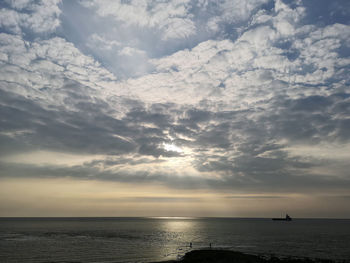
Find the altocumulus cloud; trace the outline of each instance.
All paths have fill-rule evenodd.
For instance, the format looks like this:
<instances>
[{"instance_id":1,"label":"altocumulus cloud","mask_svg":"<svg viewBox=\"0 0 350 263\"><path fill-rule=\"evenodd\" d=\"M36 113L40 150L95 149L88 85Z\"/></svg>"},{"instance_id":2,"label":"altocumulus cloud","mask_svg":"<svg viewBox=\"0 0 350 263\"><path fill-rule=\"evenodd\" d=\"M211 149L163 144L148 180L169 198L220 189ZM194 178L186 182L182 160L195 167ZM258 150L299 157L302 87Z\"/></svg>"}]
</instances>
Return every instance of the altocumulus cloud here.
<instances>
[{"instance_id":1,"label":"altocumulus cloud","mask_svg":"<svg viewBox=\"0 0 350 263\"><path fill-rule=\"evenodd\" d=\"M349 169L350 131L349 55L350 47L349 4L345 1L270 1L266 0L232 1L73 1L8 1L1 3L0 16L0 53L1 177L65 177L128 182L159 183L172 187L225 189L267 192L308 192L318 189L331 193L348 189L350 185ZM68 155L66 163L54 161L63 154Z\"/></svg>"}]
</instances>

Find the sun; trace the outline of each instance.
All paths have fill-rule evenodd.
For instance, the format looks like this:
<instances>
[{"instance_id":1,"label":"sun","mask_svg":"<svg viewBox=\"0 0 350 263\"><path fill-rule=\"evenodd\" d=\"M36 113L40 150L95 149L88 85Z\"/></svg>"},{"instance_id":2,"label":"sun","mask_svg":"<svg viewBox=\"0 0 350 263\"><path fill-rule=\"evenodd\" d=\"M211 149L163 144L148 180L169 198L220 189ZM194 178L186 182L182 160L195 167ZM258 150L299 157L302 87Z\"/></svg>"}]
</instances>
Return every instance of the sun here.
<instances>
[{"instance_id":1,"label":"sun","mask_svg":"<svg viewBox=\"0 0 350 263\"><path fill-rule=\"evenodd\" d=\"M163 143L163 148L167 151L171 151L181 153L184 151L179 147L173 144L171 144Z\"/></svg>"}]
</instances>

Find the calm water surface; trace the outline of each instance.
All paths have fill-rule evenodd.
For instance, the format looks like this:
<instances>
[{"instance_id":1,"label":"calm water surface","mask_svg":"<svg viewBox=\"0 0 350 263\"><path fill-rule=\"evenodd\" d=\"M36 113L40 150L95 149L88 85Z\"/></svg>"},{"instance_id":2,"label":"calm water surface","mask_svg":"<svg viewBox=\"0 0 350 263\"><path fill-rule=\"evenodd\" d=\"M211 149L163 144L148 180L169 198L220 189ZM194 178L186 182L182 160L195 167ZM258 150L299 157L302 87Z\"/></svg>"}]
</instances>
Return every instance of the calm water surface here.
<instances>
[{"instance_id":1,"label":"calm water surface","mask_svg":"<svg viewBox=\"0 0 350 263\"><path fill-rule=\"evenodd\" d=\"M11 218L0 218L0 262L144 262L174 259L190 250L189 243L193 244L192 249L196 249L208 247L210 242L215 247L225 248L239 251L255 253L302 256L337 259L350 259L350 220L320 219L296 219L291 222L280 222L269 219L207 218L49 218Z\"/></svg>"}]
</instances>

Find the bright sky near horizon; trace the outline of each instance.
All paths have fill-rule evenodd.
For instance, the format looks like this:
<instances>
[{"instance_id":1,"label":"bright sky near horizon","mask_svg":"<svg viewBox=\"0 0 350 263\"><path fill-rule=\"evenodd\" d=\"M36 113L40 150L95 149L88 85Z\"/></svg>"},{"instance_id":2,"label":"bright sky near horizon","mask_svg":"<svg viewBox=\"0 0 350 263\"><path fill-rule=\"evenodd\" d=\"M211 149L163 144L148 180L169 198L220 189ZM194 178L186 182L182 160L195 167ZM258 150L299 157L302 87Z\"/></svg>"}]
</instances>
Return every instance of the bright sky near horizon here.
<instances>
[{"instance_id":1,"label":"bright sky near horizon","mask_svg":"<svg viewBox=\"0 0 350 263\"><path fill-rule=\"evenodd\" d=\"M350 2L346 0L158 0L154 1L134 0L3 0L0 7L0 216L244 216L271 217L286 212L298 217L350 217L350 71Z\"/></svg>"}]
</instances>

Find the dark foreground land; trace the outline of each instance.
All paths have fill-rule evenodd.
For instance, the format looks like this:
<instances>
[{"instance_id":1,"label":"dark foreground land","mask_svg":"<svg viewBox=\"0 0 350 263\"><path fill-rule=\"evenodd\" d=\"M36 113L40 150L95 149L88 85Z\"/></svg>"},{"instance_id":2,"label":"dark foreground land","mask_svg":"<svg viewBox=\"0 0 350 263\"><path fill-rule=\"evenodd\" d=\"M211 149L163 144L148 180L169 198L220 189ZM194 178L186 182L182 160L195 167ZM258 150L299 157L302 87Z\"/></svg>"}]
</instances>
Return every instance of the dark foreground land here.
<instances>
[{"instance_id":1,"label":"dark foreground land","mask_svg":"<svg viewBox=\"0 0 350 263\"><path fill-rule=\"evenodd\" d=\"M195 250L185 254L185 255L181 260L177 261L167 261L167 263L221 263L333 263L336 261L321 259L297 258L285 258L269 257L265 257L247 254L239 252L224 250ZM339 261L342 262L350 262L348 261Z\"/></svg>"}]
</instances>

